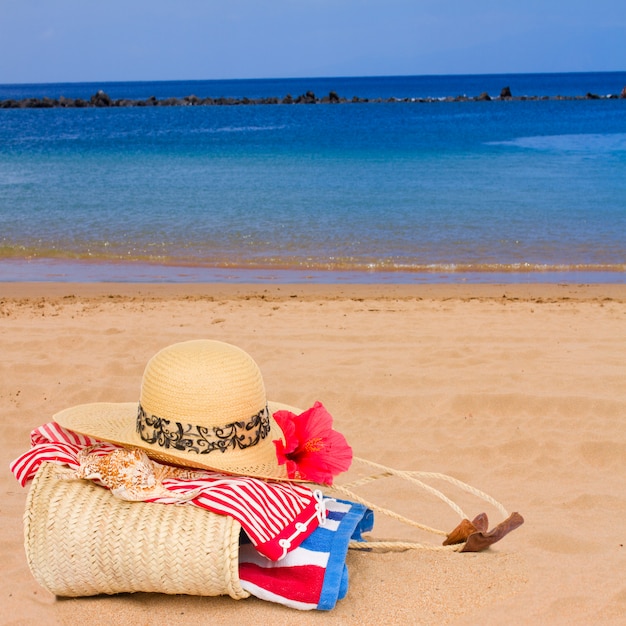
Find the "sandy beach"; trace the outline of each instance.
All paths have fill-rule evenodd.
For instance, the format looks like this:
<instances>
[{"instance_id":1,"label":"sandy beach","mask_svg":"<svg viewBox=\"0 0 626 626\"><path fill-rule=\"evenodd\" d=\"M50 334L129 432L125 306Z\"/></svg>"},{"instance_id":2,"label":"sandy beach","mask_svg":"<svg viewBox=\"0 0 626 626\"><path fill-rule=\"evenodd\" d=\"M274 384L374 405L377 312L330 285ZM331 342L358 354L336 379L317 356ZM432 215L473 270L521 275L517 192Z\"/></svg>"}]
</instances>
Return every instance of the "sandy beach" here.
<instances>
[{"instance_id":1,"label":"sandy beach","mask_svg":"<svg viewBox=\"0 0 626 626\"><path fill-rule=\"evenodd\" d=\"M0 624L276 624L622 624L626 613L626 480L626 285L165 285L42 283L0 283L0 404L2 411L3 608ZM400 469L443 472L485 491L509 510L522 513L526 524L483 553L467 554L415 551L387 553L349 551L350 589L332 612L300 612L253 598L172 596L144 593L71 599L57 599L35 582L24 554L22 518L27 494L8 471L9 462L29 448L29 433L61 409L84 402L137 400L144 366L153 354L173 342L208 337L236 344L248 352L261 368L269 399L304 408L322 400L358 456ZM425 494L395 483L374 496L431 526L452 530L459 518ZM411 532L378 518L372 537L411 537ZM497 512L469 496L458 496L471 517L486 509L494 522L500 521Z\"/></svg>"}]
</instances>

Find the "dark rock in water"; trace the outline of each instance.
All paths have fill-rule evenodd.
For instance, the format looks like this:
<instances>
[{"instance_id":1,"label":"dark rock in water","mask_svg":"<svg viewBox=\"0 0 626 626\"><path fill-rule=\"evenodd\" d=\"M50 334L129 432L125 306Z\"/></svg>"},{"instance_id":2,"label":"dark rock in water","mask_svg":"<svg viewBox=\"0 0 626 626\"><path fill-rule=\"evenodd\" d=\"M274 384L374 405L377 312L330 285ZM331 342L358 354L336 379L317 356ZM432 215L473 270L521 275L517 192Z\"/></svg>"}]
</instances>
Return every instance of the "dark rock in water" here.
<instances>
[{"instance_id":1,"label":"dark rock in water","mask_svg":"<svg viewBox=\"0 0 626 626\"><path fill-rule=\"evenodd\" d=\"M57 100L46 97L42 98L36 105L40 108L53 108L59 105Z\"/></svg>"},{"instance_id":2,"label":"dark rock in water","mask_svg":"<svg viewBox=\"0 0 626 626\"><path fill-rule=\"evenodd\" d=\"M186 104L186 102L174 97L169 97L171 98L166 98L158 102L159 107L160 106L180 106Z\"/></svg>"},{"instance_id":3,"label":"dark rock in water","mask_svg":"<svg viewBox=\"0 0 626 626\"><path fill-rule=\"evenodd\" d=\"M45 97L41 99L33 98L27 100L27 105L25 105L29 108L52 108L58 105L58 101Z\"/></svg>"},{"instance_id":4,"label":"dark rock in water","mask_svg":"<svg viewBox=\"0 0 626 626\"><path fill-rule=\"evenodd\" d=\"M110 107L113 103L111 99L103 90L99 90L96 94L92 95L90 101L93 106L98 107Z\"/></svg>"},{"instance_id":5,"label":"dark rock in water","mask_svg":"<svg viewBox=\"0 0 626 626\"><path fill-rule=\"evenodd\" d=\"M312 91L308 91L304 94L299 96L295 99L295 103L300 104L312 104L316 103L316 99L315 95Z\"/></svg>"},{"instance_id":6,"label":"dark rock in water","mask_svg":"<svg viewBox=\"0 0 626 626\"><path fill-rule=\"evenodd\" d=\"M441 97L395 97L361 98L355 95L349 100L338 95L336 91L330 91L325 97L317 98L313 92L309 91L294 98L290 93L283 98L273 97L250 98L246 97L201 97L190 95L182 98L170 97L159 100L153 95L144 100L123 98L114 101L102 90L98 90L89 100L68 98L61 96L57 99L46 97L28 97L18 100L14 99L0 100L0 108L51 108L55 107L70 108L95 107L198 106L229 106L240 105L244 106L282 104L304 104L373 103L420 103L493 101L486 91L475 97L469 97L465 95ZM588 100L626 98L626 85L619 95L615 94L602 96L589 92L585 95L567 96L558 95L552 96L512 96L509 86L501 88L500 96L494 100L534 101L561 100Z\"/></svg>"}]
</instances>

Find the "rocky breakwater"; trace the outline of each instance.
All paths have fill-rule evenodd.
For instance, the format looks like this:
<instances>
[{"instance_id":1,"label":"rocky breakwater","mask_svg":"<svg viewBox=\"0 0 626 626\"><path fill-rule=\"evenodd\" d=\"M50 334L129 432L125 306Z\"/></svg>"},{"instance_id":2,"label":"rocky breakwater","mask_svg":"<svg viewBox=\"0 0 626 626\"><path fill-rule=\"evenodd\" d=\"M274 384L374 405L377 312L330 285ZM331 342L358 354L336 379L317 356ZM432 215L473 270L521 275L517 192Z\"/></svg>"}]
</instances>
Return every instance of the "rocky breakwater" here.
<instances>
[{"instance_id":1,"label":"rocky breakwater","mask_svg":"<svg viewBox=\"0 0 626 626\"><path fill-rule=\"evenodd\" d=\"M324 97L317 97L312 91L293 97L289 94L283 97L243 98L225 97L200 97L192 95L181 98L173 97L158 99L154 96L144 99L112 98L101 89L88 99L59 97L55 98L46 97L0 100L0 108L89 108L165 106L222 106L267 105L327 104L401 102L429 103L434 102L469 102L551 100L592 100L626 98L626 85L619 94L601 95L590 93L578 96L514 96L509 87L504 87L498 96L491 96L485 91L476 96L463 95L444 97L400 97L378 98L364 98L356 96L349 98L341 97L334 90Z\"/></svg>"}]
</instances>

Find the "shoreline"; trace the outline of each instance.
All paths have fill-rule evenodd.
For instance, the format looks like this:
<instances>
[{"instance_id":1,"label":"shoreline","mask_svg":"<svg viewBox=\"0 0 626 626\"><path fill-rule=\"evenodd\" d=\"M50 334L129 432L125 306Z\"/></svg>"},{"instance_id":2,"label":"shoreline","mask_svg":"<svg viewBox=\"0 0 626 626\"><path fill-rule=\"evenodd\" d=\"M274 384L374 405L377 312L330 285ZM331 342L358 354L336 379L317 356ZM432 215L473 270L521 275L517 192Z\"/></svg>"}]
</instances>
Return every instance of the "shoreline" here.
<instances>
[{"instance_id":1,"label":"shoreline","mask_svg":"<svg viewBox=\"0 0 626 626\"><path fill-rule=\"evenodd\" d=\"M549 269L506 267L501 270L486 268L473 271L469 268L447 268L443 266L426 270L345 269L291 268L209 267L189 264L181 265L137 262L42 259L5 259L0 260L0 283L23 282L57 282L80 283L101 282L138 284L153 283L182 284L217 283L296 284L488 284L531 284L535 283L554 284L626 284L626 269L623 265L568 269L556 268Z\"/></svg>"}]
</instances>

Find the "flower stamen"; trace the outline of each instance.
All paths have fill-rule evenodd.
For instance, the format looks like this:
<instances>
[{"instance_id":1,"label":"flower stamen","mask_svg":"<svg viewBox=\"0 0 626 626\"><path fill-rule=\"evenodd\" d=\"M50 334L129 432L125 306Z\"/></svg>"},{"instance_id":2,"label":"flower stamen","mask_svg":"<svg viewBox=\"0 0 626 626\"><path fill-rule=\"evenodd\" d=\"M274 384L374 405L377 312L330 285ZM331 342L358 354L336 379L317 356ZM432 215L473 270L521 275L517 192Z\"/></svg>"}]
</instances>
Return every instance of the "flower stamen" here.
<instances>
[{"instance_id":1,"label":"flower stamen","mask_svg":"<svg viewBox=\"0 0 626 626\"><path fill-rule=\"evenodd\" d=\"M308 453L314 452L318 452L324 448L324 443L321 437L318 437L311 439L304 444L303 449Z\"/></svg>"}]
</instances>

